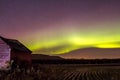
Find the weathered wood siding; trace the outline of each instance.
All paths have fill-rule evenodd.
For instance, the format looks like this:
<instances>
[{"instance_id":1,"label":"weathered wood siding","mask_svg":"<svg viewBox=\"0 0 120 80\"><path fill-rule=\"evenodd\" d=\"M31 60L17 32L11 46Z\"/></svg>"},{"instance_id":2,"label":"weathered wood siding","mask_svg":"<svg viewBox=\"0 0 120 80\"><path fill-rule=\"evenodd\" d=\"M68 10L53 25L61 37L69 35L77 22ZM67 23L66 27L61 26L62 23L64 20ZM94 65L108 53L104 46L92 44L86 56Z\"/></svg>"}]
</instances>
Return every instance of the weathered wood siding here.
<instances>
[{"instance_id":1,"label":"weathered wood siding","mask_svg":"<svg viewBox=\"0 0 120 80\"><path fill-rule=\"evenodd\" d=\"M14 59L16 58L21 61L24 61L31 62L31 54L26 52L21 52L12 50L11 53L11 59L15 60Z\"/></svg>"},{"instance_id":2,"label":"weathered wood siding","mask_svg":"<svg viewBox=\"0 0 120 80\"><path fill-rule=\"evenodd\" d=\"M0 69L4 69L8 67L9 66L10 56L10 50L11 50L9 46L1 39L0 40Z\"/></svg>"}]
</instances>

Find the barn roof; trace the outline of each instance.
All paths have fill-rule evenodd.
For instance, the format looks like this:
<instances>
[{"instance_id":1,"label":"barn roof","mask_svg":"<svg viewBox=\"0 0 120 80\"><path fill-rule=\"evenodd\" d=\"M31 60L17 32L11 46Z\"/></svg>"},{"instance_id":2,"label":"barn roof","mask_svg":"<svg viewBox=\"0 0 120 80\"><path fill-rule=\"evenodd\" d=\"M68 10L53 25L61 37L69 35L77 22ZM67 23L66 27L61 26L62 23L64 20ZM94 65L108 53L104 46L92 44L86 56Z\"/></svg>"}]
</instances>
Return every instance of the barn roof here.
<instances>
[{"instance_id":1,"label":"barn roof","mask_svg":"<svg viewBox=\"0 0 120 80\"><path fill-rule=\"evenodd\" d=\"M10 46L11 49L18 51L27 52L32 53L32 51L31 51L21 43L17 40L13 39L8 39L0 36L1 39Z\"/></svg>"}]
</instances>

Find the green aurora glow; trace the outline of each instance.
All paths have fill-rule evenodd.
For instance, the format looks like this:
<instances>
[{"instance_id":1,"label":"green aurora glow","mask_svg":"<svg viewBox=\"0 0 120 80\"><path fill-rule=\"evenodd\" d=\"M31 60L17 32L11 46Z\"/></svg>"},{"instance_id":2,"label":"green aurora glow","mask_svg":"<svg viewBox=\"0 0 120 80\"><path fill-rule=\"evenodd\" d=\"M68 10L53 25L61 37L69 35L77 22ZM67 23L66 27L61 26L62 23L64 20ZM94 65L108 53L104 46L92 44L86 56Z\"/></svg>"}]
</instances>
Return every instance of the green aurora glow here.
<instances>
[{"instance_id":1,"label":"green aurora glow","mask_svg":"<svg viewBox=\"0 0 120 80\"><path fill-rule=\"evenodd\" d=\"M117 25L116 24L108 25L101 25L101 26L105 28L103 29L99 28L100 29L91 30L93 29L89 30L84 30L80 31L80 29L78 30L71 30L73 31L69 30L70 31L72 32L64 32L64 28L62 32L57 30L59 32L55 32L55 31L52 33L47 32L46 31L47 35L43 35L46 37L36 37L39 35L40 36L41 33L39 32L35 33L36 35L32 41L28 41L26 42L26 46L32 50L33 51L38 52L36 51L46 54L63 54L67 52L69 52L76 49L83 48L91 47L104 48L120 48L120 32L118 27L120 26L119 22ZM109 29L105 29L106 28L105 27L109 27ZM59 33L61 35L57 36L59 35L55 35ZM53 36L48 36L48 34L52 35ZM116 26L113 28L110 26L112 26Z\"/></svg>"},{"instance_id":2,"label":"green aurora glow","mask_svg":"<svg viewBox=\"0 0 120 80\"><path fill-rule=\"evenodd\" d=\"M10 0L8 1L4 0L0 0L0 36L3 36L7 38L16 39L23 43L26 46L31 50L33 51L33 54L47 54L49 55L64 54L67 52L69 52L77 49L93 47L100 48L120 48L120 0ZM74 56L78 57L80 56L76 55Z\"/></svg>"}]
</instances>

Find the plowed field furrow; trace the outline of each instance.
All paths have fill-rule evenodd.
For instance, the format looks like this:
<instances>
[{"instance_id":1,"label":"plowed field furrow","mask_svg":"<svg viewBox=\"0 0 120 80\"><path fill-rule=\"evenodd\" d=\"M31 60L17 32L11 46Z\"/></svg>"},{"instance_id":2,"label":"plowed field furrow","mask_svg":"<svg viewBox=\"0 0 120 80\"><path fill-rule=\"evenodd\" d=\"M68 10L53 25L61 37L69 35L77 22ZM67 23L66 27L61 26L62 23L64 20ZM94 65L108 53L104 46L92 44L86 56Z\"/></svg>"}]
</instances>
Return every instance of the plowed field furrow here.
<instances>
[{"instance_id":1,"label":"plowed field furrow","mask_svg":"<svg viewBox=\"0 0 120 80\"><path fill-rule=\"evenodd\" d=\"M75 80L82 80L82 73L80 72L79 71L78 76L76 76Z\"/></svg>"},{"instance_id":2,"label":"plowed field furrow","mask_svg":"<svg viewBox=\"0 0 120 80\"><path fill-rule=\"evenodd\" d=\"M63 80L68 80L68 78L74 74L74 72L69 72L63 76Z\"/></svg>"},{"instance_id":3,"label":"plowed field furrow","mask_svg":"<svg viewBox=\"0 0 120 80\"><path fill-rule=\"evenodd\" d=\"M74 80L82 80L80 78L81 72L77 72L76 75L71 79Z\"/></svg>"}]
</instances>

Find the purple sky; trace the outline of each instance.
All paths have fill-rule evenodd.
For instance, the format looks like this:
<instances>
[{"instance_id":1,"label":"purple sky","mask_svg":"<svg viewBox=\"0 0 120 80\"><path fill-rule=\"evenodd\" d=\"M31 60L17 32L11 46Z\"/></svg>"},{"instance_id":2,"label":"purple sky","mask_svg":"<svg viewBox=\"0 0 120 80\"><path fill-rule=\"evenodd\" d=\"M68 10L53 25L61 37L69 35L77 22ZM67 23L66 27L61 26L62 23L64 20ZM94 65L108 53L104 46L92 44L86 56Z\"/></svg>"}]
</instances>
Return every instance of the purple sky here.
<instances>
[{"instance_id":1,"label":"purple sky","mask_svg":"<svg viewBox=\"0 0 120 80\"><path fill-rule=\"evenodd\" d=\"M85 47L96 47L103 48L120 47L120 45L115 43L120 42L119 33L120 35L120 0L0 0L0 35L9 38L14 38L19 40L35 53L39 53L39 52L43 54L59 54L71 51L77 49ZM111 45L110 42L112 42L113 43ZM107 43L103 45L102 43ZM88 40L90 41L86 41L86 39ZM102 40L103 42L99 41ZM113 44L114 41L115 44ZM98 44L100 45L95 45Z\"/></svg>"}]
</instances>

